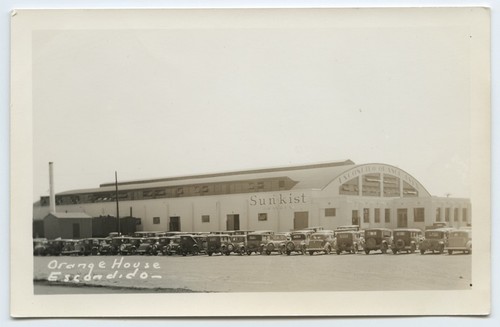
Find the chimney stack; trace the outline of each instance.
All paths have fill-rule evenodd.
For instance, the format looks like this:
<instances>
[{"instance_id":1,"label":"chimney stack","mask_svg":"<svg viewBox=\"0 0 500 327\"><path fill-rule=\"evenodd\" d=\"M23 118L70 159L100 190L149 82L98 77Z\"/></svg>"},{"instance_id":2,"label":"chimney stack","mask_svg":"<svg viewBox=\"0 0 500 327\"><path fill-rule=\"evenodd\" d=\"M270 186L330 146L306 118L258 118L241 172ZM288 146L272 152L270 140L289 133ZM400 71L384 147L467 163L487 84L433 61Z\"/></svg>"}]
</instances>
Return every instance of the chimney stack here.
<instances>
[{"instance_id":1,"label":"chimney stack","mask_svg":"<svg viewBox=\"0 0 500 327\"><path fill-rule=\"evenodd\" d=\"M50 193L50 197L49 201L50 205L50 213L55 213L56 211L55 193L54 188L53 168L53 162L49 162L49 175Z\"/></svg>"}]
</instances>

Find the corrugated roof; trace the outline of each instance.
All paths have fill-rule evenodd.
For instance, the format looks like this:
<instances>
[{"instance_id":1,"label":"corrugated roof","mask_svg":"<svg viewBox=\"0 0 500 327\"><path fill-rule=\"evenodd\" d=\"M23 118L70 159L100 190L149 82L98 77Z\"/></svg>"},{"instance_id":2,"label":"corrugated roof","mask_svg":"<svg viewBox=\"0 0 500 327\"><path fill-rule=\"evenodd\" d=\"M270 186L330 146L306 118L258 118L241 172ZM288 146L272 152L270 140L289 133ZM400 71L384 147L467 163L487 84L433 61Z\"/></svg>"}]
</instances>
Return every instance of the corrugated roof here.
<instances>
[{"instance_id":1,"label":"corrugated roof","mask_svg":"<svg viewBox=\"0 0 500 327\"><path fill-rule=\"evenodd\" d=\"M118 183L119 190L126 190L163 187L167 187L198 184L248 180L281 177L287 177L298 183L292 189L322 189L332 181L335 177L356 166L351 160L344 160L335 162L288 167L273 168L231 172L177 177L147 180L131 181ZM58 193L60 195L82 193L109 192L114 191L115 187L114 183L104 183L99 188L75 190Z\"/></svg>"}]
</instances>

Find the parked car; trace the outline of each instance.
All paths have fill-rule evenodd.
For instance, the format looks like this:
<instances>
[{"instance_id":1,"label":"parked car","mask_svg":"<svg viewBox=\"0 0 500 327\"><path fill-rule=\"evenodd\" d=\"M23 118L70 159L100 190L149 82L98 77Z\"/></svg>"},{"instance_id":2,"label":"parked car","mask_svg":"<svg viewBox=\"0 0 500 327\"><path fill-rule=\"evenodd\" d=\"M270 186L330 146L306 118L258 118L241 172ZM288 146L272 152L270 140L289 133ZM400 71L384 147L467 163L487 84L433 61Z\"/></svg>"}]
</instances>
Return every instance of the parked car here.
<instances>
[{"instance_id":1,"label":"parked car","mask_svg":"<svg viewBox=\"0 0 500 327\"><path fill-rule=\"evenodd\" d=\"M100 242L98 249L98 254L101 255L108 255L117 254L112 252L114 248L112 245L112 239L108 237L108 238L101 239Z\"/></svg>"},{"instance_id":2,"label":"parked car","mask_svg":"<svg viewBox=\"0 0 500 327\"><path fill-rule=\"evenodd\" d=\"M406 251L408 253L414 253L423 238L421 229L397 229L393 231L393 238L391 246L392 252L395 254L402 251Z\"/></svg>"},{"instance_id":3,"label":"parked car","mask_svg":"<svg viewBox=\"0 0 500 327\"><path fill-rule=\"evenodd\" d=\"M420 242L419 249L421 254L425 254L427 251L431 251L432 253L437 252L441 254L443 253L446 246L448 242L448 237L449 229L432 229L424 231L424 239Z\"/></svg>"},{"instance_id":4,"label":"parked car","mask_svg":"<svg viewBox=\"0 0 500 327\"><path fill-rule=\"evenodd\" d=\"M307 250L307 246L308 246L310 240L310 236L313 232L309 230L305 230L303 231L295 231L291 232L290 237L290 241L287 242L285 248L286 254L289 255L293 252L295 252L300 253L305 255Z\"/></svg>"},{"instance_id":5,"label":"parked car","mask_svg":"<svg viewBox=\"0 0 500 327\"><path fill-rule=\"evenodd\" d=\"M61 253L63 255L79 255L81 251L80 249L81 247L77 245L79 241L77 240L64 240L63 245L63 247Z\"/></svg>"},{"instance_id":6,"label":"parked car","mask_svg":"<svg viewBox=\"0 0 500 327\"><path fill-rule=\"evenodd\" d=\"M87 239L82 239L78 244L79 250L80 248L80 254L83 255L97 255L99 251L99 247L100 241L102 239L96 238L85 238Z\"/></svg>"},{"instance_id":7,"label":"parked car","mask_svg":"<svg viewBox=\"0 0 500 327\"><path fill-rule=\"evenodd\" d=\"M309 243L306 245L306 249L309 254L312 255L317 252L323 252L329 255L334 247L334 243L335 239L334 232L330 230L321 230L311 234Z\"/></svg>"},{"instance_id":8,"label":"parked car","mask_svg":"<svg viewBox=\"0 0 500 327\"><path fill-rule=\"evenodd\" d=\"M230 240L233 246L233 252L238 253L236 254L242 255L246 253L246 248L247 236L244 234L235 234L230 237Z\"/></svg>"},{"instance_id":9,"label":"parked car","mask_svg":"<svg viewBox=\"0 0 500 327\"><path fill-rule=\"evenodd\" d=\"M364 250L364 240L361 233L355 230L344 230L336 232L335 250L338 256L343 252L352 253L356 253Z\"/></svg>"},{"instance_id":10,"label":"parked car","mask_svg":"<svg viewBox=\"0 0 500 327\"><path fill-rule=\"evenodd\" d=\"M199 253L207 253L207 246L208 248L207 241L207 235L205 234L196 234L192 236L195 238L195 239L198 245L199 251Z\"/></svg>"},{"instance_id":11,"label":"parked car","mask_svg":"<svg viewBox=\"0 0 500 327\"><path fill-rule=\"evenodd\" d=\"M198 255L200 251L198 243L194 237L191 235L187 234L185 235L180 235L179 251L184 257L188 254L194 255Z\"/></svg>"},{"instance_id":12,"label":"parked car","mask_svg":"<svg viewBox=\"0 0 500 327\"><path fill-rule=\"evenodd\" d=\"M175 254L180 255L180 235L174 235L176 236L172 236L166 237L168 243L165 247L164 254L169 255L169 256Z\"/></svg>"},{"instance_id":13,"label":"parked car","mask_svg":"<svg viewBox=\"0 0 500 327\"><path fill-rule=\"evenodd\" d=\"M207 236L207 254L212 257L212 254L217 253L228 255L230 254L233 248L233 246L230 242L230 235L226 234L215 234Z\"/></svg>"},{"instance_id":14,"label":"parked car","mask_svg":"<svg viewBox=\"0 0 500 327\"><path fill-rule=\"evenodd\" d=\"M46 254L52 256L58 256L62 254L62 250L64 245L64 241L66 240L58 239L54 239L56 240L48 240L47 242L48 244L47 245Z\"/></svg>"},{"instance_id":15,"label":"parked car","mask_svg":"<svg viewBox=\"0 0 500 327\"><path fill-rule=\"evenodd\" d=\"M280 254L282 254L286 253L286 244L290 239L290 234L288 233L277 233L273 235L272 235L265 247L265 253L269 255L274 252L276 252Z\"/></svg>"},{"instance_id":16,"label":"parked car","mask_svg":"<svg viewBox=\"0 0 500 327\"><path fill-rule=\"evenodd\" d=\"M255 253L263 254L265 250L265 248L268 242L269 242L271 238L272 232L264 231L266 232L254 232L247 235L247 241L246 250L248 255L252 255L250 254Z\"/></svg>"},{"instance_id":17,"label":"parked car","mask_svg":"<svg viewBox=\"0 0 500 327\"><path fill-rule=\"evenodd\" d=\"M33 240L33 254L36 256L44 256L48 254L47 250L48 248L48 240L45 238L37 238Z\"/></svg>"},{"instance_id":18,"label":"parked car","mask_svg":"<svg viewBox=\"0 0 500 327\"><path fill-rule=\"evenodd\" d=\"M379 250L384 254L386 253L392 243L392 230L385 228L372 228L367 230L366 228L364 237L365 241L365 245L364 250L367 255L370 251Z\"/></svg>"},{"instance_id":19,"label":"parked car","mask_svg":"<svg viewBox=\"0 0 500 327\"><path fill-rule=\"evenodd\" d=\"M159 242L159 237L153 237L149 236L151 237L146 237L142 238L136 250L136 254L143 255L156 255L160 252L158 244Z\"/></svg>"},{"instance_id":20,"label":"parked car","mask_svg":"<svg viewBox=\"0 0 500 327\"><path fill-rule=\"evenodd\" d=\"M448 244L446 248L450 256L455 251L460 251L464 253L471 254L472 252L472 237L470 229L462 229L460 230L456 230L450 231L448 239Z\"/></svg>"}]
</instances>

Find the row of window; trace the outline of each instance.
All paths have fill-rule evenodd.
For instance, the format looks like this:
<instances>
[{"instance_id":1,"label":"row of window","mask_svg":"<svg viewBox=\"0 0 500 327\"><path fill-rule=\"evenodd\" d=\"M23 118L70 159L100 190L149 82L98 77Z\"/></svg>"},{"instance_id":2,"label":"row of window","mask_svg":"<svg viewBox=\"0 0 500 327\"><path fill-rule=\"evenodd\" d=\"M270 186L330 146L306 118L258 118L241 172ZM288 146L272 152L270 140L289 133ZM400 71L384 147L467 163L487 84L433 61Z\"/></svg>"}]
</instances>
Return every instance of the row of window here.
<instances>
[{"instance_id":1,"label":"row of window","mask_svg":"<svg viewBox=\"0 0 500 327\"><path fill-rule=\"evenodd\" d=\"M418 197L418 190L403 180L402 184L402 193L401 195L400 182L401 184L400 178L392 175L384 174L382 179L381 174L364 174L361 179L361 196L394 197ZM359 195L360 187L359 177L356 177L340 185L339 190L339 194L344 195Z\"/></svg>"},{"instance_id":2,"label":"row of window","mask_svg":"<svg viewBox=\"0 0 500 327\"><path fill-rule=\"evenodd\" d=\"M215 195L280 191L289 190L297 183L286 177L279 177L275 178L260 179L240 181L213 183L166 187L137 190L121 191L118 192L118 201L124 201L143 200L147 199L168 198ZM116 202L116 192L111 192L102 192L81 194L61 195L56 196L56 205L70 205L83 203ZM48 206L50 201L49 196L43 196L40 201L41 206Z\"/></svg>"},{"instance_id":3,"label":"row of window","mask_svg":"<svg viewBox=\"0 0 500 327\"><path fill-rule=\"evenodd\" d=\"M445 222L449 222L451 218L451 208L444 208L444 220ZM440 208L436 208L436 222L441 222L443 217L442 216L442 209ZM453 221L458 222L460 217L459 216L459 208L454 208L453 211ZM462 220L463 222L467 222L467 208L462 208Z\"/></svg>"}]
</instances>

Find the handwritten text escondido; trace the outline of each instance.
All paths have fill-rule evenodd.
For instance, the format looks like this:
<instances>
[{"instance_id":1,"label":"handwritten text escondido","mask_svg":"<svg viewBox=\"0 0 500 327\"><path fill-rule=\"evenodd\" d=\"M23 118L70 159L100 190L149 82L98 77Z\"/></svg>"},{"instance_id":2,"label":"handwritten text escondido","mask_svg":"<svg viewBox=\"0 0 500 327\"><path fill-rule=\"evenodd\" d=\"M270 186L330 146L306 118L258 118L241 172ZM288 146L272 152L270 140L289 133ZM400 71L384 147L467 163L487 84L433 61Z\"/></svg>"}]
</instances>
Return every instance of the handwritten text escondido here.
<instances>
[{"instance_id":1,"label":"handwritten text escondido","mask_svg":"<svg viewBox=\"0 0 500 327\"><path fill-rule=\"evenodd\" d=\"M159 274L160 264L156 262L151 263L131 260L127 260L123 257L114 259L112 263L103 261L83 263L72 263L61 261L55 259L50 261L47 266L50 272L48 276L47 280L53 282L71 282L75 283L105 280L128 279L137 279L141 280L152 279L160 279L163 277Z\"/></svg>"}]
</instances>

